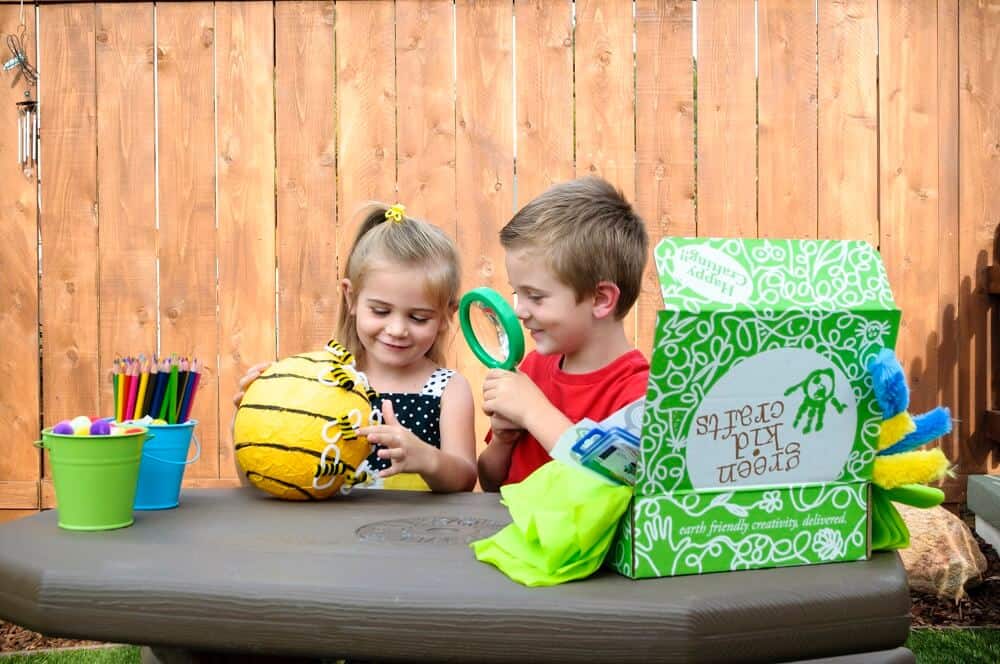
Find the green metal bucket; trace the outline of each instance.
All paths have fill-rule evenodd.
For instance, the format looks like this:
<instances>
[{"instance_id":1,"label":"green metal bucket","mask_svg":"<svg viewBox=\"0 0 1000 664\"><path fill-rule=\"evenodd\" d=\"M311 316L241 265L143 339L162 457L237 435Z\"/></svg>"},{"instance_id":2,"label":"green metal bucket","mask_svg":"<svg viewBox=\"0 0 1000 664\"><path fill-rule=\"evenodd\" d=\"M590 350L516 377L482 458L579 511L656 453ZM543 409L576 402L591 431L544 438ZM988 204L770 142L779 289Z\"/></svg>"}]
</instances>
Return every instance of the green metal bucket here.
<instances>
[{"instance_id":1,"label":"green metal bucket","mask_svg":"<svg viewBox=\"0 0 1000 664\"><path fill-rule=\"evenodd\" d=\"M146 428L130 426L128 433L100 436L81 436L53 434L50 427L42 431L42 440L37 445L48 450L55 488L59 526L65 529L86 531L107 530L125 527L133 523L133 503L136 491L143 444L150 435Z\"/></svg>"}]
</instances>

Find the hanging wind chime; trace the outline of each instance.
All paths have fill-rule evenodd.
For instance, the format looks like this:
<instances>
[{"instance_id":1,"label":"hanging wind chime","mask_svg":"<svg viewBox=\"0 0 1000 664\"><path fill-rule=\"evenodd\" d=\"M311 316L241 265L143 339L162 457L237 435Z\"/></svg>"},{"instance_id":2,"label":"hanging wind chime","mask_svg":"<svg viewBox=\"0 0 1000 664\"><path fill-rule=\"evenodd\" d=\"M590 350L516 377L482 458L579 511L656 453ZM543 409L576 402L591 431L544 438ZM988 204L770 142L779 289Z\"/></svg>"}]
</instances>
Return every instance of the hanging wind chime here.
<instances>
[{"instance_id":1,"label":"hanging wind chime","mask_svg":"<svg viewBox=\"0 0 1000 664\"><path fill-rule=\"evenodd\" d=\"M25 177L31 180L37 171L38 151L38 103L32 97L32 90L37 84L37 71L29 61L24 47L25 43L26 27L24 23L22 6L21 23L17 34L8 34L6 42L12 57L3 64L3 71L16 70L11 87L16 86L21 79L25 86L23 101L16 102L18 121L18 163Z\"/></svg>"}]
</instances>

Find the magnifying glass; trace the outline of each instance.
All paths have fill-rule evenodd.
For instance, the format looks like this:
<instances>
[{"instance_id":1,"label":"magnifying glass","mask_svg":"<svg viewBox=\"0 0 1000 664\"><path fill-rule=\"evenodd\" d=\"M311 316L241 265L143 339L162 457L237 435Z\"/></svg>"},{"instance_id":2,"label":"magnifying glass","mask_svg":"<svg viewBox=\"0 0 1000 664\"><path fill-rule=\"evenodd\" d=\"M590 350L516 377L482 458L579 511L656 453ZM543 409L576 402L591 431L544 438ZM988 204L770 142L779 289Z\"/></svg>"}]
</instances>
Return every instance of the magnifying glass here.
<instances>
[{"instance_id":1,"label":"magnifying glass","mask_svg":"<svg viewBox=\"0 0 1000 664\"><path fill-rule=\"evenodd\" d=\"M477 358L487 367L508 370L513 370L523 359L525 344L520 322L512 308L498 292L490 288L480 287L470 291L461 298L458 311L461 329L467 343Z\"/></svg>"}]
</instances>

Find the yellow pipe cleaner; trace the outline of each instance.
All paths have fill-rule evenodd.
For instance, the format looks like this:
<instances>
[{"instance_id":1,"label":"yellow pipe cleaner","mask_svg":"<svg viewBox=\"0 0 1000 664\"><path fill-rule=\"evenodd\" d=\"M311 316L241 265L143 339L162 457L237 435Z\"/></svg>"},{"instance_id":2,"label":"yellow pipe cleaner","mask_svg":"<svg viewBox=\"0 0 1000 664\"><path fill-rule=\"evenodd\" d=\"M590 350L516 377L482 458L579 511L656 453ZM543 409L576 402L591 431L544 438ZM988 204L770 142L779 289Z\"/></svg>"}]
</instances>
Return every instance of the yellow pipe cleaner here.
<instances>
[{"instance_id":1,"label":"yellow pipe cleaner","mask_svg":"<svg viewBox=\"0 0 1000 664\"><path fill-rule=\"evenodd\" d=\"M402 223L404 220L405 208L402 204L396 203L388 208L385 213L385 217L386 219L395 223Z\"/></svg>"},{"instance_id":2,"label":"yellow pipe cleaner","mask_svg":"<svg viewBox=\"0 0 1000 664\"><path fill-rule=\"evenodd\" d=\"M879 451L885 449L893 445L901 440L906 436L916 430L916 426L908 411L903 411L888 419L883 420L881 424L878 446Z\"/></svg>"},{"instance_id":3,"label":"yellow pipe cleaner","mask_svg":"<svg viewBox=\"0 0 1000 664\"><path fill-rule=\"evenodd\" d=\"M919 450L893 455L877 456L873 468L872 482L884 489L891 489L908 484L925 484L939 480L951 474L949 461L939 448L925 450Z\"/></svg>"}]
</instances>

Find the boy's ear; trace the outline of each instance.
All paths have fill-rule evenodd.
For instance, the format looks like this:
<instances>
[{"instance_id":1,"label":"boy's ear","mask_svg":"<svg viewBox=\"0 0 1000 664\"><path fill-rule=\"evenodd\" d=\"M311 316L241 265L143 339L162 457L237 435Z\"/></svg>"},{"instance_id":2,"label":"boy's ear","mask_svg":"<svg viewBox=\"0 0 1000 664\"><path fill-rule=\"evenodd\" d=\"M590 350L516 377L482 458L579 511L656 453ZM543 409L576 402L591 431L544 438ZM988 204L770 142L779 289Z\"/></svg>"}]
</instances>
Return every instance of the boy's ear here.
<instances>
[{"instance_id":1,"label":"boy's ear","mask_svg":"<svg viewBox=\"0 0 1000 664\"><path fill-rule=\"evenodd\" d=\"M620 296L620 290L618 286L612 282L608 281L601 281L596 285L593 297L593 315L598 319L603 319L614 315Z\"/></svg>"},{"instance_id":2,"label":"boy's ear","mask_svg":"<svg viewBox=\"0 0 1000 664\"><path fill-rule=\"evenodd\" d=\"M344 299L348 305L348 314L354 314L356 306L355 304L352 284L349 278L343 278L339 283L339 287Z\"/></svg>"}]
</instances>

